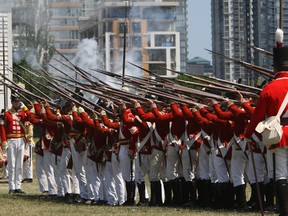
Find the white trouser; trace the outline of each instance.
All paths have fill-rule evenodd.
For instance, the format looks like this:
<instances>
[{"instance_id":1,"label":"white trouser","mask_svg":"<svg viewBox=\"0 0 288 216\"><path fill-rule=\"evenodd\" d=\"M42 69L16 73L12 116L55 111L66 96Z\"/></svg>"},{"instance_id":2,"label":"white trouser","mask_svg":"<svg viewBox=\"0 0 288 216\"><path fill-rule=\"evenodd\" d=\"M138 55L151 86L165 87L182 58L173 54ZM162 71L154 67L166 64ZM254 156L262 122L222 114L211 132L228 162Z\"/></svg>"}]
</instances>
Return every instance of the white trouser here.
<instances>
[{"instance_id":1,"label":"white trouser","mask_svg":"<svg viewBox=\"0 0 288 216\"><path fill-rule=\"evenodd\" d=\"M36 154L36 173L40 190L40 192L48 191L48 184L47 177L44 170L44 157L38 154Z\"/></svg>"},{"instance_id":2,"label":"white trouser","mask_svg":"<svg viewBox=\"0 0 288 216\"><path fill-rule=\"evenodd\" d=\"M211 154L209 156L209 167L210 175L211 183L216 183L218 182L217 173L215 169L216 169L215 166L216 166L215 163L216 153L214 148L211 148Z\"/></svg>"},{"instance_id":3,"label":"white trouser","mask_svg":"<svg viewBox=\"0 0 288 216\"><path fill-rule=\"evenodd\" d=\"M163 181L167 181L166 176L166 165L165 152L153 148L152 150L150 166L150 170L149 179L151 182L163 180Z\"/></svg>"},{"instance_id":4,"label":"white trouser","mask_svg":"<svg viewBox=\"0 0 288 216\"><path fill-rule=\"evenodd\" d=\"M64 190L61 176L60 175L59 170L61 158L61 156L53 154L52 158L53 160L52 159L52 164L54 164L54 176L57 187L57 196L61 197L64 196ZM57 159L57 163L56 161Z\"/></svg>"},{"instance_id":5,"label":"white trouser","mask_svg":"<svg viewBox=\"0 0 288 216\"><path fill-rule=\"evenodd\" d=\"M276 171L275 169L276 177L276 181L279 180L283 179L287 179L288 175L287 171L288 167L287 164L288 160L287 159L288 155L288 151L287 148L278 148L272 151L276 152L275 153L275 163Z\"/></svg>"},{"instance_id":6,"label":"white trouser","mask_svg":"<svg viewBox=\"0 0 288 216\"><path fill-rule=\"evenodd\" d=\"M71 156L71 154L70 149L66 148L63 148L61 156L58 156L59 158L60 159L58 165L57 163L56 175L60 180L61 184L58 187L58 192L59 192L58 196L65 196L65 194L70 193L72 193L71 184L69 183L70 179L68 170L67 169L68 162Z\"/></svg>"},{"instance_id":7,"label":"white trouser","mask_svg":"<svg viewBox=\"0 0 288 216\"><path fill-rule=\"evenodd\" d=\"M80 190L79 183L77 176L76 177L74 166L71 171L72 185L71 184L72 189L72 193L76 194L80 194Z\"/></svg>"},{"instance_id":8,"label":"white trouser","mask_svg":"<svg viewBox=\"0 0 288 216\"><path fill-rule=\"evenodd\" d=\"M203 143L202 143L200 147L199 154L198 172L198 175L199 179L204 180L210 180L210 168L209 170L210 163L209 165L210 158L210 154L206 153L209 151L207 146Z\"/></svg>"},{"instance_id":9,"label":"white trouser","mask_svg":"<svg viewBox=\"0 0 288 216\"><path fill-rule=\"evenodd\" d=\"M11 139L8 139L8 147L7 158L9 166L8 165L9 181L9 188L10 190L21 189L22 174L23 170L23 165L24 151L25 143L24 138L15 138Z\"/></svg>"},{"instance_id":10,"label":"white trouser","mask_svg":"<svg viewBox=\"0 0 288 216\"><path fill-rule=\"evenodd\" d=\"M106 191L107 195L107 201L108 205L117 205L118 200L117 199L117 195L116 191L115 182L113 176L112 162L106 161L104 173L104 191Z\"/></svg>"},{"instance_id":11,"label":"white trouser","mask_svg":"<svg viewBox=\"0 0 288 216\"><path fill-rule=\"evenodd\" d=\"M242 150L235 150L234 147L232 151L231 166L231 177L233 184L234 187L245 184L244 176L245 170L246 169L247 169L248 164L248 160L245 154ZM247 150L246 153L248 154Z\"/></svg>"},{"instance_id":12,"label":"white trouser","mask_svg":"<svg viewBox=\"0 0 288 216\"><path fill-rule=\"evenodd\" d=\"M27 151L28 155L28 159L25 161L23 165L24 170L23 174L24 173L25 178L29 179L33 179L33 164L32 160L33 146L30 144L26 144L25 149Z\"/></svg>"},{"instance_id":13,"label":"white trouser","mask_svg":"<svg viewBox=\"0 0 288 216\"><path fill-rule=\"evenodd\" d=\"M168 181L173 180L179 177L183 177L181 161L179 152L178 152L174 146L169 145L167 151L167 160L166 175L168 179Z\"/></svg>"},{"instance_id":14,"label":"white trouser","mask_svg":"<svg viewBox=\"0 0 288 216\"><path fill-rule=\"evenodd\" d=\"M96 162L92 160L88 157L85 164L86 169L87 185L92 188L93 199L96 201L100 200L100 195L101 177L102 169L102 164L96 164Z\"/></svg>"},{"instance_id":15,"label":"white trouser","mask_svg":"<svg viewBox=\"0 0 288 216\"><path fill-rule=\"evenodd\" d=\"M150 171L151 155L149 154L137 154L137 156L135 160L135 180L137 184L140 184L141 182L145 182L145 176L148 175L148 179L150 180ZM145 198L148 199L149 199L149 196L147 191L147 187L145 187ZM140 161L141 159L141 163L140 165Z\"/></svg>"},{"instance_id":16,"label":"white trouser","mask_svg":"<svg viewBox=\"0 0 288 216\"><path fill-rule=\"evenodd\" d=\"M216 174L218 182L219 183L225 183L229 182L230 163L230 160L226 160L226 164L224 159L215 155L213 158L214 167ZM229 172L228 170L229 168Z\"/></svg>"},{"instance_id":17,"label":"white trouser","mask_svg":"<svg viewBox=\"0 0 288 216\"><path fill-rule=\"evenodd\" d=\"M70 144L72 157L73 161L73 165L75 172L77 178L79 182L80 192L80 197L86 199L91 198L90 190L87 186L87 182L85 170L84 166L84 162L86 159L87 154L87 150L80 153L76 151L74 144L75 144L75 139L70 139Z\"/></svg>"},{"instance_id":18,"label":"white trouser","mask_svg":"<svg viewBox=\"0 0 288 216\"><path fill-rule=\"evenodd\" d=\"M264 178L265 174L266 173L264 160L263 155L262 153L257 153L253 152L254 159L255 163L255 166L257 177L258 182L264 182ZM255 175L253 167L251 152L249 152L248 157L249 157L247 170L246 171L247 176L250 183L251 184L257 183L256 182Z\"/></svg>"},{"instance_id":19,"label":"white trouser","mask_svg":"<svg viewBox=\"0 0 288 216\"><path fill-rule=\"evenodd\" d=\"M140 183L145 181L145 175L149 174L148 175L149 178L150 167L151 159L151 155L149 154L137 154L137 158L135 160L135 179L136 183L140 184ZM140 165L140 161L141 159L141 163Z\"/></svg>"},{"instance_id":20,"label":"white trouser","mask_svg":"<svg viewBox=\"0 0 288 216\"><path fill-rule=\"evenodd\" d=\"M122 175L120 163L116 154L113 151L112 156L112 172L116 187L116 192L119 206L120 205L122 205L125 201L126 200L125 183Z\"/></svg>"},{"instance_id":21,"label":"white trouser","mask_svg":"<svg viewBox=\"0 0 288 216\"><path fill-rule=\"evenodd\" d=\"M189 150L185 147L182 151L182 159L183 171L183 175L185 179L185 181L192 181L194 178L195 180L195 172L196 172L198 152L196 150L192 149Z\"/></svg>"},{"instance_id":22,"label":"white trouser","mask_svg":"<svg viewBox=\"0 0 288 216\"><path fill-rule=\"evenodd\" d=\"M55 169L55 161L54 157L55 157L52 153L47 150L43 150L44 156L44 171L45 171L48 182L48 194L51 195L56 195L57 193L57 187L55 179L55 173L54 175Z\"/></svg>"},{"instance_id":23,"label":"white trouser","mask_svg":"<svg viewBox=\"0 0 288 216\"><path fill-rule=\"evenodd\" d=\"M120 163L122 175L125 182L130 182L135 180L135 160L131 160L128 155L128 145L120 145L119 156Z\"/></svg>"}]
</instances>

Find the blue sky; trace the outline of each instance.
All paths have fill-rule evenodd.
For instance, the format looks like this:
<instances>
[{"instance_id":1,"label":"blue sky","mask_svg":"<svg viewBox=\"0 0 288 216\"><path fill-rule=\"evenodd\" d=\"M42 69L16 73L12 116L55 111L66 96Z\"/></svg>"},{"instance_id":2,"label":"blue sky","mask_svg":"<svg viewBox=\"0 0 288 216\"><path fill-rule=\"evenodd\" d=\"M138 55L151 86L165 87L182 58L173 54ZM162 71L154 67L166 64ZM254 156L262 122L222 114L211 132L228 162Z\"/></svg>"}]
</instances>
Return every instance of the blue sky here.
<instances>
[{"instance_id":1,"label":"blue sky","mask_svg":"<svg viewBox=\"0 0 288 216\"><path fill-rule=\"evenodd\" d=\"M211 11L210 0L187 0L188 6L188 58L190 59L194 57L198 56L202 57L211 61L211 56L208 52L204 50L204 48L211 49Z\"/></svg>"}]
</instances>

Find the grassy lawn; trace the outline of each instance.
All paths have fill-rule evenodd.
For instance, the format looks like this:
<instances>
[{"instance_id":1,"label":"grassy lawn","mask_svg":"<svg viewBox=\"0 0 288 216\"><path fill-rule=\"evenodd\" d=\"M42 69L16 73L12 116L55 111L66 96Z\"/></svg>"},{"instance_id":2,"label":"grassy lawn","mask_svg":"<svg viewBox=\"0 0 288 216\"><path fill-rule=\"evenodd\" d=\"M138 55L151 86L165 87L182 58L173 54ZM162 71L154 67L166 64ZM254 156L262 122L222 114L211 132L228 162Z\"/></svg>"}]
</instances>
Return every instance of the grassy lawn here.
<instances>
[{"instance_id":1,"label":"grassy lawn","mask_svg":"<svg viewBox=\"0 0 288 216\"><path fill-rule=\"evenodd\" d=\"M67 204L45 199L39 199L40 192L35 176L33 183L23 184L22 189L28 194L24 195L8 195L8 182L3 180L0 181L0 199L1 207L0 216L8 216L12 215L31 216L37 215L38 216L56 216L60 215L79 216L89 216L93 215L106 216L131 215L136 216L140 215L151 216L157 215L158 216L176 216L181 215L186 216L197 215L195 216L234 215L244 215L249 216L256 215L260 215L260 213L242 213L222 211L204 210L184 208L171 208L149 207L119 207L97 206L89 206L82 204Z\"/></svg>"}]
</instances>

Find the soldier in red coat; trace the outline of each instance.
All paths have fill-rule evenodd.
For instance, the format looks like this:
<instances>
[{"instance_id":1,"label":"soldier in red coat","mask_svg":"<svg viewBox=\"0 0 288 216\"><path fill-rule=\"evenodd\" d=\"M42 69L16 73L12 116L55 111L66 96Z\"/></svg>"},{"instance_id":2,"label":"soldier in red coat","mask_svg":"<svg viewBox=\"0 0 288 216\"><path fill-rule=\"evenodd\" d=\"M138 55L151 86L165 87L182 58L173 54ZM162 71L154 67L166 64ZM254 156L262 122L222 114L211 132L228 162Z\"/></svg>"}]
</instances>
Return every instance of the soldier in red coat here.
<instances>
[{"instance_id":1,"label":"soldier in red coat","mask_svg":"<svg viewBox=\"0 0 288 216\"><path fill-rule=\"evenodd\" d=\"M115 182L116 188L116 196L117 204L115 205L123 205L125 201L125 182L122 175L120 163L119 158L119 150L121 143L124 144L124 142L119 143L120 136L119 132L120 132L121 123L119 122L117 118L113 121L108 118L105 111L103 109L100 114L101 114L102 118L101 119L104 124L105 125L109 128L111 128L115 130L116 134L113 134L114 141L113 142L112 149L111 162L112 176Z\"/></svg>"},{"instance_id":2,"label":"soldier in red coat","mask_svg":"<svg viewBox=\"0 0 288 216\"><path fill-rule=\"evenodd\" d=\"M8 145L7 156L9 167L8 165L9 187L9 194L13 194L17 193L22 194L26 193L21 190L21 186L23 166L24 153L25 141L25 121L29 121L32 123L39 123L40 121L39 119L35 119L28 109L21 103L20 98L12 96L12 108L5 112L3 117L1 120L1 138L2 146Z\"/></svg>"},{"instance_id":3,"label":"soldier in red coat","mask_svg":"<svg viewBox=\"0 0 288 216\"><path fill-rule=\"evenodd\" d=\"M162 205L162 199L161 184L160 180L162 180L164 185L165 195L165 201L164 205L170 205L172 196L171 187L171 182L167 181L166 174L166 160L165 156L166 152L166 139L168 135L169 131L169 121L162 119L157 118L152 112L146 112L139 103L135 103L136 111L142 121L147 121L153 123L155 123L155 127L152 134L151 139L151 145L152 149L151 156L150 171L149 175L151 190L151 197L149 205L152 206ZM152 101L149 100L149 105L151 109L154 106ZM160 112L165 113L165 110L160 108Z\"/></svg>"},{"instance_id":4,"label":"soldier in red coat","mask_svg":"<svg viewBox=\"0 0 288 216\"><path fill-rule=\"evenodd\" d=\"M274 69L275 73L274 80L267 84L263 89L257 102L255 110L252 116L249 124L246 130L245 137L250 139L255 130L255 129L259 122L260 122L271 116L275 116L277 113L288 91L288 47L284 47L282 48L274 48L273 52L274 54ZM281 122L283 131L283 135L281 141L274 145L270 146L268 151L272 150L275 152L276 182L276 187L277 195L279 203L279 210L281 216L288 216L288 190L287 175L288 177L287 168L287 157L288 135L287 118L287 105L281 117Z\"/></svg>"}]
</instances>

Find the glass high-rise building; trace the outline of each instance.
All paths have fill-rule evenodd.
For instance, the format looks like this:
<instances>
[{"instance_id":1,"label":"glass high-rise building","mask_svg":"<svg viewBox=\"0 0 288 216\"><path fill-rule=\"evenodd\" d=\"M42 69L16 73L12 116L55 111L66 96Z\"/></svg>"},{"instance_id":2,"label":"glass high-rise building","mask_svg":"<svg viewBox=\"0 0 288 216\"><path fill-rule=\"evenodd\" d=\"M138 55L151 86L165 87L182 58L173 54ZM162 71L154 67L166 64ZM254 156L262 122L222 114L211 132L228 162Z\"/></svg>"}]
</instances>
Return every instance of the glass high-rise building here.
<instances>
[{"instance_id":1,"label":"glass high-rise building","mask_svg":"<svg viewBox=\"0 0 288 216\"><path fill-rule=\"evenodd\" d=\"M212 9L211 13L212 19L212 49L217 52L224 54L230 57L257 65L265 68L272 69L272 57L248 47L245 44L249 44L259 47L271 52L275 46L275 32L279 24L279 1L271 0L213 0L211 2ZM213 55L213 66L214 76L229 80L237 80L240 78L246 83L250 83L256 80L261 76L257 73L244 68L239 65L218 56ZM284 36L288 31L288 0L283 0L284 44L288 44L288 38ZM229 38L244 43L244 45L231 40L223 40L224 37Z\"/></svg>"}]
</instances>

